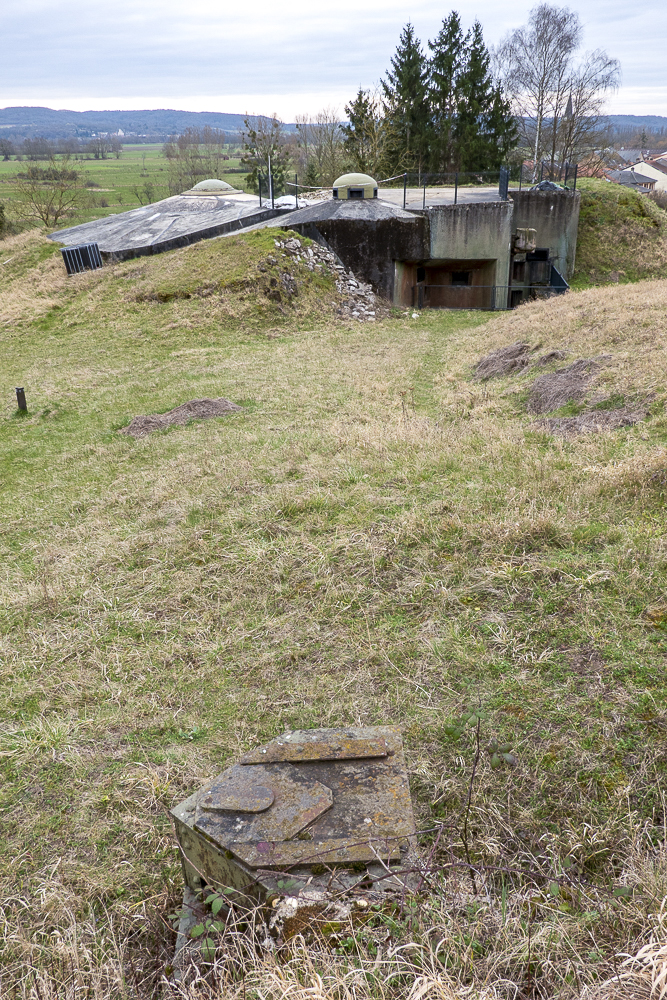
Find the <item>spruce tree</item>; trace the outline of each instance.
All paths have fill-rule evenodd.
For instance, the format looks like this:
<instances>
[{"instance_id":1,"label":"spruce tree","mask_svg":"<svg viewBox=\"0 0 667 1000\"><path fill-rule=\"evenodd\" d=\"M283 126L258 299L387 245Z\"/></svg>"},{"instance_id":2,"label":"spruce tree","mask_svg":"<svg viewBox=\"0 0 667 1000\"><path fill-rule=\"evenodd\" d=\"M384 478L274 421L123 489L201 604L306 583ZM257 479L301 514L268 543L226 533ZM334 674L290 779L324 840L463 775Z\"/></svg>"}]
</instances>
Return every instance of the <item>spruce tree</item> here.
<instances>
[{"instance_id":1,"label":"spruce tree","mask_svg":"<svg viewBox=\"0 0 667 1000\"><path fill-rule=\"evenodd\" d=\"M355 99L344 107L350 123L342 125L342 131L345 137L343 144L356 170L376 176L382 165L384 126L380 105L376 95L360 88Z\"/></svg>"},{"instance_id":2,"label":"spruce tree","mask_svg":"<svg viewBox=\"0 0 667 1000\"><path fill-rule=\"evenodd\" d=\"M454 10L444 22L435 40L428 43L432 54L429 65L430 143L430 166L433 171L445 172L457 169L458 163L454 141L454 132L459 102L459 77L462 69L465 43L459 14Z\"/></svg>"},{"instance_id":3,"label":"spruce tree","mask_svg":"<svg viewBox=\"0 0 667 1000\"><path fill-rule=\"evenodd\" d=\"M395 55L391 58L391 67L382 83L384 109L385 113L387 167L391 170L423 170L428 153L429 111L428 94L428 64L419 40L415 36L414 27L408 23L403 29Z\"/></svg>"},{"instance_id":4,"label":"spruce tree","mask_svg":"<svg viewBox=\"0 0 667 1000\"><path fill-rule=\"evenodd\" d=\"M458 169L464 171L496 170L500 167L517 138L514 118L499 86L495 84L490 69L490 56L483 39L482 26L477 20L466 37L461 67L456 84L456 116L453 132L453 142Z\"/></svg>"}]
</instances>

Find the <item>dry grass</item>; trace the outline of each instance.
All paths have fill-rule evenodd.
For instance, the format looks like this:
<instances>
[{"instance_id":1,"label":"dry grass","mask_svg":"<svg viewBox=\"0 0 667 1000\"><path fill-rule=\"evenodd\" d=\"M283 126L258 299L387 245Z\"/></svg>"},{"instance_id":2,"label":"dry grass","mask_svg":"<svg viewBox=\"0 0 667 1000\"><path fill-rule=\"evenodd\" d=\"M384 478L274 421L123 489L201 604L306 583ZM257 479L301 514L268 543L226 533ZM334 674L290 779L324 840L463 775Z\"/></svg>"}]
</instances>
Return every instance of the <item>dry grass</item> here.
<instances>
[{"instance_id":1,"label":"dry grass","mask_svg":"<svg viewBox=\"0 0 667 1000\"><path fill-rule=\"evenodd\" d=\"M662 411L666 282L600 289L522 307L511 315L451 314L396 315L373 325L344 325L317 313L318 288L313 284L285 315L244 292L136 300L136 261L64 284L39 260L10 286L15 318L1 333L9 386L25 384L31 413L18 419L8 392L0 432L0 659L0 724L3 989L18 997L171 996L164 980L174 937L167 920L183 885L165 810L249 746L292 726L395 722L403 728L423 849L434 852L439 874L418 907L381 919L338 946L261 956L239 937L223 938L211 981L187 984L191 996L242 996L244 968L246 997L469 998L570 1000L617 976L625 959L651 940L664 941L659 916L667 885L664 843L665 711L665 421ZM526 410L527 389L545 367L475 383L472 369L482 354L518 341L568 353L564 362L610 355L587 389L591 397L653 398L650 418L634 427L562 441L536 428ZM242 411L135 439L115 433L137 413L165 412L193 397L236 401ZM470 853L480 872L473 894L460 841L461 817L476 746L470 729L454 742L447 723L480 702L485 714L470 819ZM141 288L191 289L196 272L173 254L141 262ZM518 765L493 770L485 746L493 738L512 743ZM190 247L203 272L230 241ZM36 318L32 284L56 303ZM247 254L260 261L267 249L259 244Z\"/></svg>"}]
</instances>

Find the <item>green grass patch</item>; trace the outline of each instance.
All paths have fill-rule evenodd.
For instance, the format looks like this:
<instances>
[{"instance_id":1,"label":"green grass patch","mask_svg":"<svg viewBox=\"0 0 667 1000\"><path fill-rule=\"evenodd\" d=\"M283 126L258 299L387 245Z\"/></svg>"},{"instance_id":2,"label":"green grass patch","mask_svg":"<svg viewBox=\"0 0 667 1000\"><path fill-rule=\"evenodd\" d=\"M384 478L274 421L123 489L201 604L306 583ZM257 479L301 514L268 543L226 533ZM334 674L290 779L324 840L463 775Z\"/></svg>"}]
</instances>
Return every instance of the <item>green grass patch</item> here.
<instances>
[{"instance_id":1,"label":"green grass patch","mask_svg":"<svg viewBox=\"0 0 667 1000\"><path fill-rule=\"evenodd\" d=\"M392 940L432 946L432 928L448 943L437 963L461 987L503 979L566 998L614 972L614 954L645 941L665 890L663 788L667 637L660 618L665 570L664 419L659 412L639 426L570 442L536 431L512 394L512 379L480 385L471 381L472 364L490 348L514 341L516 323L546 329L549 318L580 354L633 352L644 327L630 325L621 349L614 310L592 335L580 316L600 316L605 289L525 307L507 318L480 313L391 313L375 324L342 324L332 278L295 270L299 295L275 304L260 289L273 239L261 231L206 243L67 280L46 257L8 283L4 308L16 310L0 329L6 377L4 419L0 414L0 555L2 559L0 737L5 965L11 975L28 960L49 974L54 928L79 929L88 952L73 950L83 978L130 960L109 957L114 939L139 968L165 970L172 939L163 920L177 900L183 881L165 810L256 743L292 727L395 723L403 729L422 849L443 864L464 861L460 830L476 753L475 729L458 722L474 709L480 712L482 744L473 786L468 845L485 890L474 894L464 868L437 883L415 912L396 913ZM134 414L162 412L193 398L220 396L242 404L242 412L134 440L116 433ZM388 941L380 916L341 950L360 967ZM14 420L13 384L25 384L30 413ZM428 969L411 958L391 996ZM642 354L646 384L660 374L661 354ZM515 763L493 764L492 743L511 745ZM625 902L612 894L620 884L634 890ZM663 317L665 304L655 287L653 309Z\"/></svg>"},{"instance_id":2,"label":"green grass patch","mask_svg":"<svg viewBox=\"0 0 667 1000\"><path fill-rule=\"evenodd\" d=\"M606 182L583 179L578 185L581 195L581 205L577 240L576 265L572 286L579 289L611 282L627 282L667 276L667 214L648 198L630 189Z\"/></svg>"}]
</instances>

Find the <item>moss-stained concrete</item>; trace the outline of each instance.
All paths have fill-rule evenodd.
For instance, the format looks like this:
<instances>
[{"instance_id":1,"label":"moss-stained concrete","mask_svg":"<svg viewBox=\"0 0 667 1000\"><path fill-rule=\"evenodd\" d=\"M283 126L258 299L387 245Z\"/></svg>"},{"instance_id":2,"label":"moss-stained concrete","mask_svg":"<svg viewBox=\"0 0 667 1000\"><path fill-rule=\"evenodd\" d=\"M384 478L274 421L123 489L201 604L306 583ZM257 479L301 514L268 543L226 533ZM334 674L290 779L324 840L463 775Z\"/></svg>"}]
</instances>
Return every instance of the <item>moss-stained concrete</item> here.
<instances>
[{"instance_id":1,"label":"moss-stained concrete","mask_svg":"<svg viewBox=\"0 0 667 1000\"><path fill-rule=\"evenodd\" d=\"M511 196L514 206L513 229L522 228L534 228L537 234L537 245L541 247L549 247L555 266L566 279L570 279L574 272L580 205L580 192L563 190L553 191L528 191L512 191Z\"/></svg>"},{"instance_id":2,"label":"moss-stained concrete","mask_svg":"<svg viewBox=\"0 0 667 1000\"><path fill-rule=\"evenodd\" d=\"M430 260L496 260L495 284L507 284L509 272L511 237L514 225L512 203L499 201L449 206L440 206L428 210L430 229Z\"/></svg>"}]
</instances>

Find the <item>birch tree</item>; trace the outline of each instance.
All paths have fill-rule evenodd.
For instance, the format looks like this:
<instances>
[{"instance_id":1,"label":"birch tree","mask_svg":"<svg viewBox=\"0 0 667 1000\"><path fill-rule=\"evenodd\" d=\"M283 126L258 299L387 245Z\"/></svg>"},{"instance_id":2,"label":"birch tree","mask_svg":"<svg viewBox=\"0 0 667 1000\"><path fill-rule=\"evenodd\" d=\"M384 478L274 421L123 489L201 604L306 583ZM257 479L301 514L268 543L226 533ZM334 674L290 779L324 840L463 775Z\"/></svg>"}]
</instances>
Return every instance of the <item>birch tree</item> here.
<instances>
[{"instance_id":1,"label":"birch tree","mask_svg":"<svg viewBox=\"0 0 667 1000\"><path fill-rule=\"evenodd\" d=\"M497 49L495 55L505 88L511 99L525 145L533 147L533 180L537 178L538 163L544 151L545 127L563 104L563 98L568 92L573 56L580 44L582 31L578 15L567 7L557 7L541 3L529 12L528 24L509 33Z\"/></svg>"}]
</instances>

